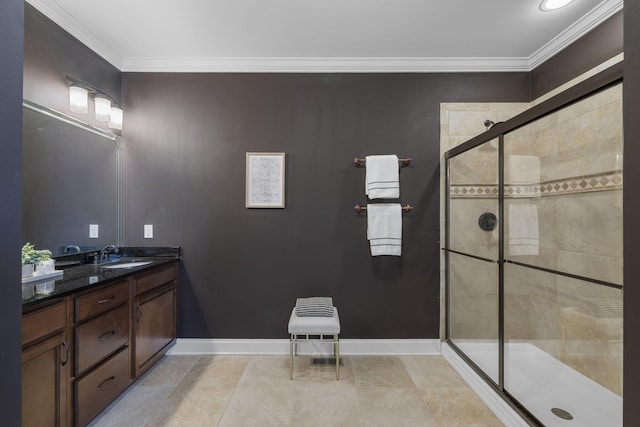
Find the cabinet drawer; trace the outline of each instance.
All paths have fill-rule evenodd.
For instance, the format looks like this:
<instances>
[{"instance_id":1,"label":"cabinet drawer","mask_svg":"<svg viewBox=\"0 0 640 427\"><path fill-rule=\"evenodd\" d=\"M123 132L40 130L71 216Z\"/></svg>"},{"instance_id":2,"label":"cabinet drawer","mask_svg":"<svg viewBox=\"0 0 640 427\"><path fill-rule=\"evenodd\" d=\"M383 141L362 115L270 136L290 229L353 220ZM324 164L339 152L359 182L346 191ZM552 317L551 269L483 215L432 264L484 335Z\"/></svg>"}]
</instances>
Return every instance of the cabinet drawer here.
<instances>
[{"instance_id":1,"label":"cabinet drawer","mask_svg":"<svg viewBox=\"0 0 640 427\"><path fill-rule=\"evenodd\" d=\"M156 270L147 274L142 274L134 278L135 288L135 295L139 295L154 288L165 284L177 279L176 265L173 264L166 267Z\"/></svg>"},{"instance_id":2,"label":"cabinet drawer","mask_svg":"<svg viewBox=\"0 0 640 427\"><path fill-rule=\"evenodd\" d=\"M128 342L129 328L129 305L125 304L88 322L81 325L76 328L76 374L80 373L93 365Z\"/></svg>"},{"instance_id":3,"label":"cabinet drawer","mask_svg":"<svg viewBox=\"0 0 640 427\"><path fill-rule=\"evenodd\" d=\"M118 306L129 299L129 285L128 281L124 281L93 292L76 298L76 322L80 322Z\"/></svg>"},{"instance_id":4,"label":"cabinet drawer","mask_svg":"<svg viewBox=\"0 0 640 427\"><path fill-rule=\"evenodd\" d=\"M40 338L43 338L65 328L67 323L66 304L64 300L58 303L39 310L34 311L23 315L22 322L22 345L32 342Z\"/></svg>"},{"instance_id":5,"label":"cabinet drawer","mask_svg":"<svg viewBox=\"0 0 640 427\"><path fill-rule=\"evenodd\" d=\"M88 375L76 381L77 424L83 426L87 424L107 406L123 391L129 386L129 349L125 348Z\"/></svg>"}]
</instances>

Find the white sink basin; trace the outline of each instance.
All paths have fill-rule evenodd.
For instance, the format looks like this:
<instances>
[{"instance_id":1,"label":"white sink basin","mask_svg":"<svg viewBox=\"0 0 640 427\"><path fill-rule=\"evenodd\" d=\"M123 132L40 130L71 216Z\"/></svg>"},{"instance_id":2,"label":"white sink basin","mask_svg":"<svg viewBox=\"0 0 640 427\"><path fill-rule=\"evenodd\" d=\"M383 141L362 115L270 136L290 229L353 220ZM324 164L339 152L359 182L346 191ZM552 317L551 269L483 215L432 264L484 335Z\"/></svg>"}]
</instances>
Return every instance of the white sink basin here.
<instances>
[{"instance_id":1,"label":"white sink basin","mask_svg":"<svg viewBox=\"0 0 640 427\"><path fill-rule=\"evenodd\" d=\"M136 262L129 262L111 265L104 266L101 268L108 269L132 268L137 267L138 267L150 264L154 261L138 261Z\"/></svg>"}]
</instances>

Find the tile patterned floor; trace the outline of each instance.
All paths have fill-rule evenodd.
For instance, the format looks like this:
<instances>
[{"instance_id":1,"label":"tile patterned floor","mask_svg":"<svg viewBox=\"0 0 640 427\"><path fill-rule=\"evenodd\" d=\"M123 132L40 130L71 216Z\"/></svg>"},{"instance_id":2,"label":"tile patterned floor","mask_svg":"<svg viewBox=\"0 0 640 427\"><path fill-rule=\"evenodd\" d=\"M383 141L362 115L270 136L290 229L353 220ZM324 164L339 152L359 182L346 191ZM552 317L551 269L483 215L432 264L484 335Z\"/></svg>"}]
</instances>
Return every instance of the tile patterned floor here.
<instances>
[{"instance_id":1,"label":"tile patterned floor","mask_svg":"<svg viewBox=\"0 0 640 427\"><path fill-rule=\"evenodd\" d=\"M139 426L233 426L395 426L490 427L503 425L441 356L345 356L339 382L335 380L335 366L311 366L309 357L296 357L295 380L289 380L288 356L166 356L151 370L141 378L91 423L90 427Z\"/></svg>"}]
</instances>

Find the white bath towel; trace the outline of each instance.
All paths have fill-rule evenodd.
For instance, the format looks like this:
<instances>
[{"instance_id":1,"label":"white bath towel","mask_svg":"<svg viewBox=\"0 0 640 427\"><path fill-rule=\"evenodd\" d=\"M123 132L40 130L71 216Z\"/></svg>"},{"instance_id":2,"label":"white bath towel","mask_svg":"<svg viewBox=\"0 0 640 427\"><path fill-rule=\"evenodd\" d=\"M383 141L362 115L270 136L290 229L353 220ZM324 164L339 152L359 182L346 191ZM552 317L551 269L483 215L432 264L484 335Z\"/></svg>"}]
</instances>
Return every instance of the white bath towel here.
<instances>
[{"instance_id":1,"label":"white bath towel","mask_svg":"<svg viewBox=\"0 0 640 427\"><path fill-rule=\"evenodd\" d=\"M399 198L399 170L398 157L395 155L374 155L372 156L366 156L365 193L370 199L393 198Z\"/></svg>"},{"instance_id":2,"label":"white bath towel","mask_svg":"<svg viewBox=\"0 0 640 427\"><path fill-rule=\"evenodd\" d=\"M509 155L507 159L507 168L506 184L511 185L523 185L540 184L540 160L538 156L522 155Z\"/></svg>"},{"instance_id":3,"label":"white bath towel","mask_svg":"<svg viewBox=\"0 0 640 427\"><path fill-rule=\"evenodd\" d=\"M513 202L509 204L509 236L508 240L509 254L512 256L539 255L539 230L537 206L529 202Z\"/></svg>"},{"instance_id":4,"label":"white bath towel","mask_svg":"<svg viewBox=\"0 0 640 427\"><path fill-rule=\"evenodd\" d=\"M377 204L367 204L367 215L368 223L367 236L370 242L371 256L377 256L384 255L401 256L402 238L402 210L400 204L389 204L377 203Z\"/></svg>"}]
</instances>

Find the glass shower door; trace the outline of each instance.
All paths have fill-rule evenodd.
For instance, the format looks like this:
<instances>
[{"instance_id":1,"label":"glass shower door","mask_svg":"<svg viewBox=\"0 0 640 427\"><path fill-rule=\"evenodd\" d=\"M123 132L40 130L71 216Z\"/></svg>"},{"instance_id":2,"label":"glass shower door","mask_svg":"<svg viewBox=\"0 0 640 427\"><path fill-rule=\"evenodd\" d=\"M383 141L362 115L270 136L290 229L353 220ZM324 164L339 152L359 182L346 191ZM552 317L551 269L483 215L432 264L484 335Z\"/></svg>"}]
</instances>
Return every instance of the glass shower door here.
<instances>
[{"instance_id":1,"label":"glass shower door","mask_svg":"<svg viewBox=\"0 0 640 427\"><path fill-rule=\"evenodd\" d=\"M572 418L572 425L589 426L622 426L622 406L622 157L623 143L622 130L621 85L616 85L504 135L504 256L504 389L545 426L563 426Z\"/></svg>"},{"instance_id":2,"label":"glass shower door","mask_svg":"<svg viewBox=\"0 0 640 427\"><path fill-rule=\"evenodd\" d=\"M498 140L493 140L449 159L448 230L448 241L446 255L448 259L448 339L459 349L495 383L499 384L499 292L498 283L499 235Z\"/></svg>"}]
</instances>

